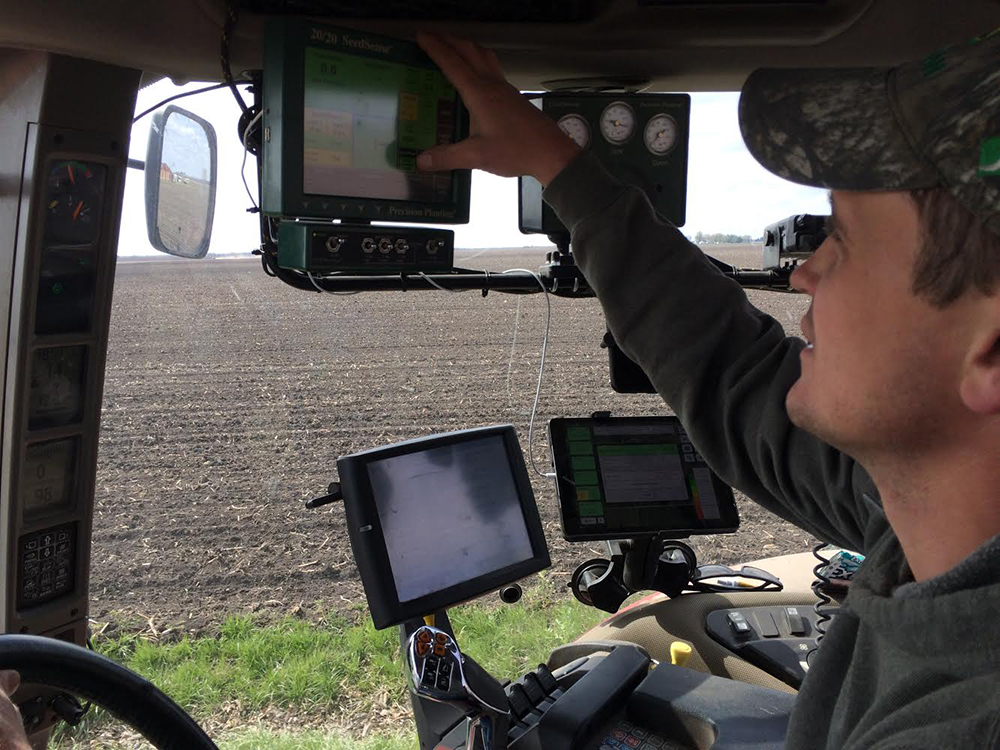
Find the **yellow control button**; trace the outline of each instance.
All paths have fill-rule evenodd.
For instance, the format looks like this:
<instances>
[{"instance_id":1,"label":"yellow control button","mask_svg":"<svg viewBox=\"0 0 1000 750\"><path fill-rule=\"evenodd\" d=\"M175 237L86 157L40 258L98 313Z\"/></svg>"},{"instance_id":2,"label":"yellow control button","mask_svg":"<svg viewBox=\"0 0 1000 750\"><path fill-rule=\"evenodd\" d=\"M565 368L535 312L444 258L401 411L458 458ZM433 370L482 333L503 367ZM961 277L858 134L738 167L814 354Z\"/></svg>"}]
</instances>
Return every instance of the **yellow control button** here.
<instances>
[{"instance_id":1,"label":"yellow control button","mask_svg":"<svg viewBox=\"0 0 1000 750\"><path fill-rule=\"evenodd\" d=\"M671 663L676 666L683 667L693 653L692 647L686 642L676 641L671 644L670 649Z\"/></svg>"}]
</instances>

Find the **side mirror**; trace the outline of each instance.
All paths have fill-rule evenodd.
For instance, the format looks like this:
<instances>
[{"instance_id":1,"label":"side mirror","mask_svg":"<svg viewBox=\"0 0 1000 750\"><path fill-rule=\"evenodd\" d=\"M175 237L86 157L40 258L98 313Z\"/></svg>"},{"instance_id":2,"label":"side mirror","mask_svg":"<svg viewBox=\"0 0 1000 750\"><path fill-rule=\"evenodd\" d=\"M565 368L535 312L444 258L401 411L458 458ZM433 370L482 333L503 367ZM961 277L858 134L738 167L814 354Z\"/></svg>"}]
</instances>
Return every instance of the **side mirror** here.
<instances>
[{"instance_id":1,"label":"side mirror","mask_svg":"<svg viewBox=\"0 0 1000 750\"><path fill-rule=\"evenodd\" d=\"M147 231L150 244L164 253L187 258L202 258L207 254L211 237L217 185L217 143L214 128L205 120L184 109L171 105L154 115L149 135L145 165L145 198Z\"/></svg>"}]
</instances>

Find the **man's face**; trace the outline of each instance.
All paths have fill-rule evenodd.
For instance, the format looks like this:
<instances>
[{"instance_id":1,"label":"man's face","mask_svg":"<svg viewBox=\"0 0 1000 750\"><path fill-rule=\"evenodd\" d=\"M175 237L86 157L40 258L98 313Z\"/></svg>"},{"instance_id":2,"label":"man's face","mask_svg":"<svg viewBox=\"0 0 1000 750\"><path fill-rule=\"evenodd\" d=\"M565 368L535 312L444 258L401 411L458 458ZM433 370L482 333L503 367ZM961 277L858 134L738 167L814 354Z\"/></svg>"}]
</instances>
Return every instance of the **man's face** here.
<instances>
[{"instance_id":1,"label":"man's face","mask_svg":"<svg viewBox=\"0 0 1000 750\"><path fill-rule=\"evenodd\" d=\"M966 348L968 307L960 301L940 310L912 293L914 263L921 239L916 208L906 193L832 192L833 218L832 233L815 254L792 275L793 286L813 297L810 308L802 321L802 332L812 346L801 353L801 376L786 395L786 406L792 422L859 459L882 453L908 451L945 438L963 413L958 388L960 370Z\"/></svg>"}]
</instances>

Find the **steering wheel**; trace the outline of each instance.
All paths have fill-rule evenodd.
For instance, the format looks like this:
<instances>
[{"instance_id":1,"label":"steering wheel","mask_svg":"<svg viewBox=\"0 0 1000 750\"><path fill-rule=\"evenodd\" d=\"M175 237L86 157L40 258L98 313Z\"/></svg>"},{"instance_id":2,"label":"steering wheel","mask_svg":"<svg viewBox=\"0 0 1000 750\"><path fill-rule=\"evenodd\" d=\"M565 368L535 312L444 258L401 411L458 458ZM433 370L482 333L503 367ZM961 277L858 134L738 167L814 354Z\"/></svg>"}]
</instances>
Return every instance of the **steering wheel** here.
<instances>
[{"instance_id":1,"label":"steering wheel","mask_svg":"<svg viewBox=\"0 0 1000 750\"><path fill-rule=\"evenodd\" d=\"M28 635L0 635L0 669L13 669L20 673L22 682L57 688L97 704L134 729L160 750L217 750L216 745L193 719L171 699L146 679L109 659L79 646L51 638Z\"/></svg>"}]
</instances>

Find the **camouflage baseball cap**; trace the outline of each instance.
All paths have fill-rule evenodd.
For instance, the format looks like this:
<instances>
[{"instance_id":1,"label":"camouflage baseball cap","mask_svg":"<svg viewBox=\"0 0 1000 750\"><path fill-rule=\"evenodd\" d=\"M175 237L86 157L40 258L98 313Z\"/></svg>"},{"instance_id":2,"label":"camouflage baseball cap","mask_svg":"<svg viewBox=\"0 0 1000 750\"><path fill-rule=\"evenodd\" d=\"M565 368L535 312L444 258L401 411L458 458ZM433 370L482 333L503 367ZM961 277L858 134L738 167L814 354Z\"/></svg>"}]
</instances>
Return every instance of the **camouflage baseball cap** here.
<instances>
[{"instance_id":1,"label":"camouflage baseball cap","mask_svg":"<svg viewBox=\"0 0 1000 750\"><path fill-rule=\"evenodd\" d=\"M751 74L742 91L739 109L741 130L748 149L766 169L786 179L813 186L847 190L907 190L945 186L960 203L980 218L991 231L1000 235L1000 29L920 59L892 68L806 69L760 69Z\"/></svg>"}]
</instances>

